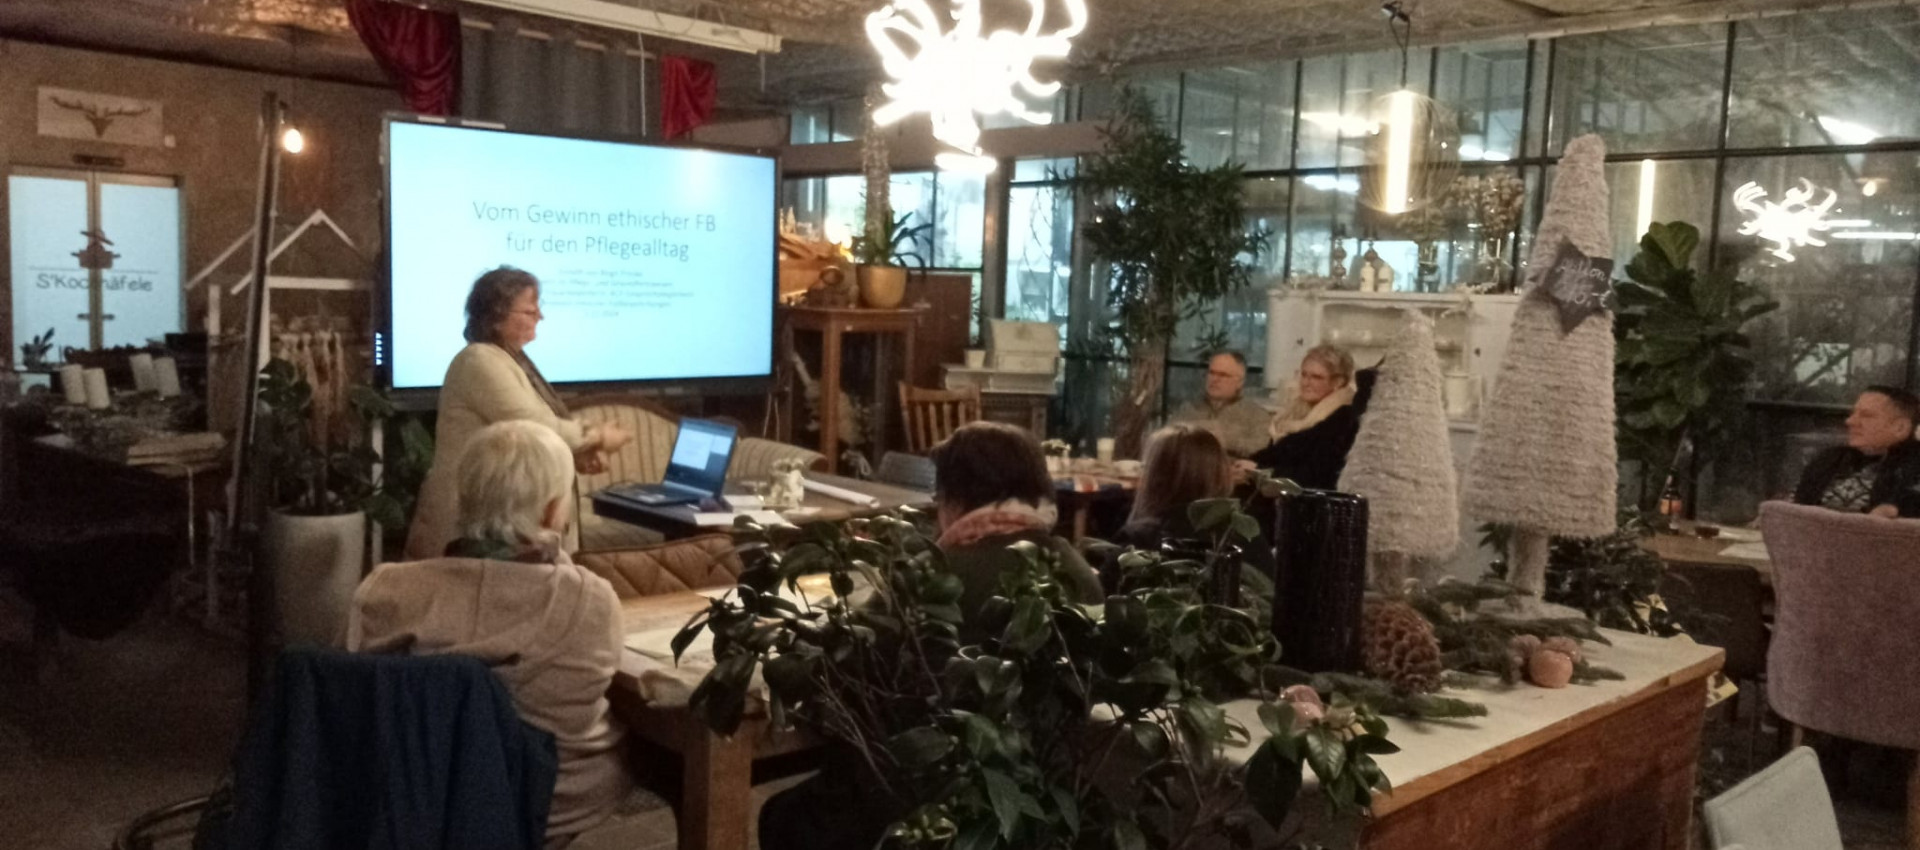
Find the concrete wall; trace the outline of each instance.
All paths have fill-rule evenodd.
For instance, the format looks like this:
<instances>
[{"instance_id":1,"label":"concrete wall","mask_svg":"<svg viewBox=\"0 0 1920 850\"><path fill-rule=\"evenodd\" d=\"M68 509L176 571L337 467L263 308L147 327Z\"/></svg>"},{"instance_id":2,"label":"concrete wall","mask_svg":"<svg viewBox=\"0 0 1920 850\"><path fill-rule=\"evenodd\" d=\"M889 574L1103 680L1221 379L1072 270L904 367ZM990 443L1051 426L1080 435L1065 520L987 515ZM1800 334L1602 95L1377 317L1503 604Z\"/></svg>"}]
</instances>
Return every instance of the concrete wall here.
<instances>
[{"instance_id":1,"label":"concrete wall","mask_svg":"<svg viewBox=\"0 0 1920 850\"><path fill-rule=\"evenodd\" d=\"M381 239L379 141L382 112L402 108L398 96L385 88L323 82L0 39L0 165L76 168L75 156L118 157L124 164L107 170L175 177L183 188L186 261L183 277L191 277L251 226L257 181L259 109L264 91L277 91L307 138L307 152L286 160L279 208L284 226L296 224L317 208L325 211L372 257L377 257ZM41 85L160 101L172 147L142 147L37 136L37 90ZM275 261L275 274L337 276L370 274L375 267L320 239ZM5 228L0 226L0 341L15 358L19 352L11 335L10 263ZM197 328L205 306L198 292L188 299L189 326ZM220 277L229 287L245 265L244 250ZM239 300L230 298L222 305L230 327L242 315ZM0 185L0 217L6 213L4 187ZM364 326L364 311L353 319Z\"/></svg>"}]
</instances>

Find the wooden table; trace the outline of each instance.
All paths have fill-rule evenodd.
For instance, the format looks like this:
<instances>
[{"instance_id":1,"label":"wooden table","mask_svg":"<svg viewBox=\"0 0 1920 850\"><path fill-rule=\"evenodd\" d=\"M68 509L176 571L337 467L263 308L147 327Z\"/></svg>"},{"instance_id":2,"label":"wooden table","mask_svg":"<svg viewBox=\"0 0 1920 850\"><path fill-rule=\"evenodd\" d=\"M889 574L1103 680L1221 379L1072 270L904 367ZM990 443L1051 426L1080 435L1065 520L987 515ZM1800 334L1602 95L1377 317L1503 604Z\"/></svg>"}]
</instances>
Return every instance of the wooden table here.
<instances>
[{"instance_id":1,"label":"wooden table","mask_svg":"<svg viewBox=\"0 0 1920 850\"><path fill-rule=\"evenodd\" d=\"M1607 630L1612 647L1590 645L1589 658L1626 675L1626 679L1551 690L1524 685L1493 690L1469 689L1445 693L1485 704L1490 716L1463 722L1423 723L1389 718L1390 738L1402 752L1376 758L1395 790L1375 797L1375 818L1364 826L1360 846L1366 850L1480 850L1487 848L1566 850L1686 849L1689 845L1696 767L1710 676L1721 667L1723 651L1682 639L1661 639ZM1229 703L1227 713L1254 733L1253 743L1229 754L1243 761L1265 736L1252 700ZM1320 806L1309 774L1309 790L1298 805Z\"/></svg>"},{"instance_id":2,"label":"wooden table","mask_svg":"<svg viewBox=\"0 0 1920 850\"><path fill-rule=\"evenodd\" d=\"M840 449L839 397L841 393L843 336L847 334L899 335L902 339L901 377L913 375L915 330L922 311L915 309L891 309L819 308L791 306L781 308L781 357L791 358L795 350L794 333L801 331L818 332L822 338L822 358L819 388L820 452L825 455L827 472L837 472ZM869 424L869 442L881 446L891 433L885 413L892 393L877 362L874 369L873 410L879 413Z\"/></svg>"},{"instance_id":3,"label":"wooden table","mask_svg":"<svg viewBox=\"0 0 1920 850\"><path fill-rule=\"evenodd\" d=\"M1675 531L1670 533L1657 533L1641 541L1642 547L1652 552L1663 561L1670 563L1749 567L1757 571L1763 584L1770 587L1772 571L1769 559L1730 557L1721 553L1733 542L1719 537L1703 538L1693 532L1694 523L1683 522L1676 525Z\"/></svg>"},{"instance_id":4,"label":"wooden table","mask_svg":"<svg viewBox=\"0 0 1920 850\"><path fill-rule=\"evenodd\" d=\"M1488 706L1491 716L1462 722L1424 724L1390 718L1390 737L1403 750L1377 759L1395 790L1375 798L1376 818L1365 825L1361 846L1370 850L1480 850L1484 848L1595 850L1657 849L1687 850L1708 677L1721 667L1722 651L1680 639L1668 640L1608 631L1613 647L1591 647L1590 658L1625 675L1626 679L1552 690L1525 686L1447 692ZM807 748L812 742L797 733L774 733L763 716L749 716L738 735L725 740L705 729L684 707L651 707L642 702L640 676L657 662L629 649L614 684L614 707L634 733L683 756L684 797L678 820L680 850L739 850L746 846L751 808L751 769L754 761ZM629 635L674 627L704 608L710 600L695 592L631 600L624 604ZM1251 744L1228 752L1230 758L1246 760L1264 736L1254 700L1229 702L1226 712L1254 734ZM1320 807L1309 778L1309 790L1298 806Z\"/></svg>"},{"instance_id":5,"label":"wooden table","mask_svg":"<svg viewBox=\"0 0 1920 850\"><path fill-rule=\"evenodd\" d=\"M1076 543L1087 537L1090 511L1095 504L1110 503L1132 504L1139 479L1091 473L1075 473L1054 478L1056 506L1071 528L1071 540Z\"/></svg>"},{"instance_id":6,"label":"wooden table","mask_svg":"<svg viewBox=\"0 0 1920 850\"><path fill-rule=\"evenodd\" d=\"M631 649L626 649L610 695L613 708L632 734L679 755L682 760L682 798L676 817L679 850L745 850L750 835L752 768L754 760L800 751L814 745L804 733L772 731L765 714L751 711L734 737L721 737L710 730L684 706L650 706L644 698L640 677L645 669L660 663ZM687 592L623 600L624 623L628 634L678 627L709 605L709 597Z\"/></svg>"},{"instance_id":7,"label":"wooden table","mask_svg":"<svg viewBox=\"0 0 1920 850\"><path fill-rule=\"evenodd\" d=\"M836 522L851 518L871 516L901 507L928 507L933 499L930 493L875 482L811 472L807 478L874 497L879 503L872 506L857 505L809 490L802 499L802 511L787 513L788 521L797 524L820 521ZM695 522L696 507L689 505L649 506L604 490L591 495L595 514L602 517L654 529L670 540L729 530L722 526L700 526ZM737 485L743 493L744 485Z\"/></svg>"}]
</instances>

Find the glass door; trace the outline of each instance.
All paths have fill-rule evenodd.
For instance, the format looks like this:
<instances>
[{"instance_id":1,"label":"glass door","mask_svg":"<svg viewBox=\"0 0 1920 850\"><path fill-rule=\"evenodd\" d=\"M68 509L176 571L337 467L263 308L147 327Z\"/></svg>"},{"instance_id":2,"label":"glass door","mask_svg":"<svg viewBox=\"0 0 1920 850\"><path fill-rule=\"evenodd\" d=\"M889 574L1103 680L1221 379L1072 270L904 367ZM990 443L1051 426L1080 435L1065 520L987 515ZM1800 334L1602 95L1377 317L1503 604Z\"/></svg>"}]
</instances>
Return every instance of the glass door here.
<instances>
[{"instance_id":1,"label":"glass door","mask_svg":"<svg viewBox=\"0 0 1920 850\"><path fill-rule=\"evenodd\" d=\"M8 178L14 339L17 346L53 330L48 361L57 360L62 347L94 348L145 344L148 339L183 330L181 198L177 184L172 178L59 169L15 168Z\"/></svg>"}]
</instances>

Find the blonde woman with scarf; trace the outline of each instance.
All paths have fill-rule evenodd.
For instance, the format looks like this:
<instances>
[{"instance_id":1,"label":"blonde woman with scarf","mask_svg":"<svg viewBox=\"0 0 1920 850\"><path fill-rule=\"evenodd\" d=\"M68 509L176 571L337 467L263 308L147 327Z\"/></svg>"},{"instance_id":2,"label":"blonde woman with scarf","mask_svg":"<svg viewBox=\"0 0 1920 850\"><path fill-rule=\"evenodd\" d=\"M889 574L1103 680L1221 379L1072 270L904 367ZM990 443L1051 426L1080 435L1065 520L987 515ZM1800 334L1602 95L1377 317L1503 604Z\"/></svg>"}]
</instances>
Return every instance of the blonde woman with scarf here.
<instances>
[{"instance_id":1,"label":"blonde woman with scarf","mask_svg":"<svg viewBox=\"0 0 1920 850\"><path fill-rule=\"evenodd\" d=\"M422 487L406 546L406 556L412 560L441 557L456 538L458 503L454 469L472 436L487 425L505 421L530 420L552 429L574 454L576 471L585 474L601 471L603 454L617 451L632 439L629 432L612 423L589 427L573 420L566 405L523 350L535 338L537 325L544 318L539 306L539 282L531 273L503 265L478 277L467 298L464 335L469 344L453 358L440 391L434 459ZM577 532L570 526L566 535L568 552L577 547Z\"/></svg>"},{"instance_id":2,"label":"blonde woman with scarf","mask_svg":"<svg viewBox=\"0 0 1920 850\"><path fill-rule=\"evenodd\" d=\"M936 480L934 498L941 532L936 544L944 553L950 570L963 581L962 611L970 623L983 604L997 592L1000 573L1018 565L1020 556L1007 548L1018 542L1031 542L1058 555L1055 575L1071 600L1091 605L1105 599L1096 575L1072 544L1052 534L1057 518L1053 486L1041 448L1032 435L1016 426L983 421L964 425L931 452Z\"/></svg>"},{"instance_id":3,"label":"blonde woman with scarf","mask_svg":"<svg viewBox=\"0 0 1920 850\"><path fill-rule=\"evenodd\" d=\"M1251 466L1268 470L1275 476L1288 478L1309 489L1334 489L1359 428L1360 407L1355 403L1357 390L1353 358L1343 350L1327 344L1314 347L1304 355L1298 376L1296 395L1273 419L1268 429L1272 442L1251 456Z\"/></svg>"}]
</instances>

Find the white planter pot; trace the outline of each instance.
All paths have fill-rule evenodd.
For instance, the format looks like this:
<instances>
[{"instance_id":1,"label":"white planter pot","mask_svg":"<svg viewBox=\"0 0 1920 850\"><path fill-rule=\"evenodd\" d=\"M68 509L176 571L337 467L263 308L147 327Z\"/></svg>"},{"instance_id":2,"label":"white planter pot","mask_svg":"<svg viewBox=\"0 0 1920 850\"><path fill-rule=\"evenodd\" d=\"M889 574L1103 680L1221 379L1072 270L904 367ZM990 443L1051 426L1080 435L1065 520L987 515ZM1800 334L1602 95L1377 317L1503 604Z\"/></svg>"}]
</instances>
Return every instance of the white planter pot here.
<instances>
[{"instance_id":1,"label":"white planter pot","mask_svg":"<svg viewBox=\"0 0 1920 850\"><path fill-rule=\"evenodd\" d=\"M353 594L364 573L368 523L364 513L316 517L288 515L274 511L268 518L262 542L260 567L270 570L276 621L285 646L342 647Z\"/></svg>"}]
</instances>

